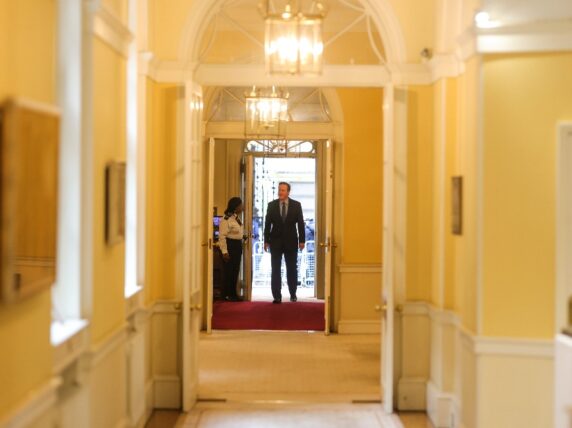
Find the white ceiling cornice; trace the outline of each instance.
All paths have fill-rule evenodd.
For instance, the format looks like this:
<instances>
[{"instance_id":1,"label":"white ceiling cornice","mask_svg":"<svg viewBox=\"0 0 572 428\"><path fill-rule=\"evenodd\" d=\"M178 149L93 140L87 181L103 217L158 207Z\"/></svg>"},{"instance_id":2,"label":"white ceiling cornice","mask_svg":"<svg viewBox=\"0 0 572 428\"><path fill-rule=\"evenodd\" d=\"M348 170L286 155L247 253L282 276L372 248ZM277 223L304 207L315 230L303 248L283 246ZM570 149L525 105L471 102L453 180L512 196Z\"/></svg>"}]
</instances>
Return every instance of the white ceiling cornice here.
<instances>
[{"instance_id":1,"label":"white ceiling cornice","mask_svg":"<svg viewBox=\"0 0 572 428\"><path fill-rule=\"evenodd\" d=\"M572 51L572 20L568 19L556 20L537 22L483 29L477 29L475 33L476 43L476 49L478 53L523 53L565 51Z\"/></svg>"},{"instance_id":2,"label":"white ceiling cornice","mask_svg":"<svg viewBox=\"0 0 572 428\"><path fill-rule=\"evenodd\" d=\"M93 17L92 30L94 35L96 36L125 58L129 57L129 52L131 44L134 40L134 36L127 26L104 4L99 2L94 2L91 6L91 13Z\"/></svg>"},{"instance_id":3,"label":"white ceiling cornice","mask_svg":"<svg viewBox=\"0 0 572 428\"><path fill-rule=\"evenodd\" d=\"M241 86L262 85L320 87L374 87L384 86L389 80L389 75L386 67L379 65L365 65L361 66L349 65L326 65L323 69L323 73L319 76L302 77L286 75L271 76L267 74L264 65L260 64L250 65L228 65L202 64L196 69L195 80L203 86Z\"/></svg>"},{"instance_id":4,"label":"white ceiling cornice","mask_svg":"<svg viewBox=\"0 0 572 428\"><path fill-rule=\"evenodd\" d=\"M202 64L197 67L193 80L203 86L246 86L257 85L261 86L334 87L383 87L390 83L397 85L429 85L443 78L455 77L462 73L464 63L454 54L447 55L437 55L430 61L426 63L412 63L380 65L333 65L325 66L322 75L309 77L287 76L267 76L264 65L260 64L243 65L229 64ZM140 53L140 73L158 82L171 83L184 83L190 74L189 67L176 61L159 61L149 53Z\"/></svg>"}]
</instances>

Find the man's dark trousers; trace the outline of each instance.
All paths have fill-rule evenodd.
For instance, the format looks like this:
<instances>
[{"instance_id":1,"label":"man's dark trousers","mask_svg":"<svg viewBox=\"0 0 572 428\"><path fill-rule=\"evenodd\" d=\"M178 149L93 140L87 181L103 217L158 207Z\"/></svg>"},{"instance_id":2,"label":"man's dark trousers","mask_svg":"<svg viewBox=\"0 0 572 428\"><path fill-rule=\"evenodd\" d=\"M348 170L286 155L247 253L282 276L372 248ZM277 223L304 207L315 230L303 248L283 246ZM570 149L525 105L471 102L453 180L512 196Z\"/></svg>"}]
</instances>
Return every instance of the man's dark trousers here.
<instances>
[{"instance_id":1,"label":"man's dark trousers","mask_svg":"<svg viewBox=\"0 0 572 428\"><path fill-rule=\"evenodd\" d=\"M296 297L297 283L297 257L298 249L284 249L281 247L277 248L271 247L271 260L272 270L271 287L273 298L276 300L281 300L281 268L282 256L284 256L286 267L286 273L289 292L291 297Z\"/></svg>"}]
</instances>

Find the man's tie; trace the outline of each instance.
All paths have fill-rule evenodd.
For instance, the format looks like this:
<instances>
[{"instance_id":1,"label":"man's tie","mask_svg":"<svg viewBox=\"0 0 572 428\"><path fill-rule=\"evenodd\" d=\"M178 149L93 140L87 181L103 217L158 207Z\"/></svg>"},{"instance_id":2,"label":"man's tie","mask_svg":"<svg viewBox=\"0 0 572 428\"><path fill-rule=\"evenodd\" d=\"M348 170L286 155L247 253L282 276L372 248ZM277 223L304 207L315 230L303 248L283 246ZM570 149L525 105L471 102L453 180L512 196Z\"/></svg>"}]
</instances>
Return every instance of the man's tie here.
<instances>
[{"instance_id":1,"label":"man's tie","mask_svg":"<svg viewBox=\"0 0 572 428\"><path fill-rule=\"evenodd\" d=\"M283 222L285 222L286 214L286 207L284 202L282 202L281 205L281 215Z\"/></svg>"}]
</instances>

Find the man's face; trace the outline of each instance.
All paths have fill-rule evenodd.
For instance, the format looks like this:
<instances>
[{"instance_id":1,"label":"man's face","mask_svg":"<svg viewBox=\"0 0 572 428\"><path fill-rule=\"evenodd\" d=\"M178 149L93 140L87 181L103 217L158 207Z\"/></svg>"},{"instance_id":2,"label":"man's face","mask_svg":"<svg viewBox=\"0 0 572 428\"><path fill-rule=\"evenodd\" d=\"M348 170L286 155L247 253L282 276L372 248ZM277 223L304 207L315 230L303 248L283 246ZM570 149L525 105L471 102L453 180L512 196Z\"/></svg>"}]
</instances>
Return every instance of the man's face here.
<instances>
[{"instance_id":1,"label":"man's face","mask_svg":"<svg viewBox=\"0 0 572 428\"><path fill-rule=\"evenodd\" d=\"M286 185L279 185L279 189L278 193L279 199L283 201L287 199L289 194L288 186Z\"/></svg>"}]
</instances>

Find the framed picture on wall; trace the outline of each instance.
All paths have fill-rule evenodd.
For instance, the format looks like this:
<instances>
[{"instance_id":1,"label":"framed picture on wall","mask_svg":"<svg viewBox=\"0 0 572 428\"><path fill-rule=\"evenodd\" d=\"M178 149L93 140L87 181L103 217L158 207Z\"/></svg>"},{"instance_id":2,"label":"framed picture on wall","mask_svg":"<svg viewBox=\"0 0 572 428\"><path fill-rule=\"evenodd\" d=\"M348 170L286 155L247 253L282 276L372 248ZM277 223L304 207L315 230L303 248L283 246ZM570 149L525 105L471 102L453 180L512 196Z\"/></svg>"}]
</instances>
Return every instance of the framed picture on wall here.
<instances>
[{"instance_id":1,"label":"framed picture on wall","mask_svg":"<svg viewBox=\"0 0 572 428\"><path fill-rule=\"evenodd\" d=\"M105 237L107 245L113 245L123 240L125 236L125 204L126 166L124 162L118 162L115 161L107 163L106 168L105 179L106 183L105 187L106 191L105 218Z\"/></svg>"},{"instance_id":2,"label":"framed picture on wall","mask_svg":"<svg viewBox=\"0 0 572 428\"><path fill-rule=\"evenodd\" d=\"M462 194L463 180L462 176L453 176L452 179L452 233L458 235L462 235Z\"/></svg>"},{"instance_id":3,"label":"framed picture on wall","mask_svg":"<svg viewBox=\"0 0 572 428\"><path fill-rule=\"evenodd\" d=\"M0 303L10 303L35 294L50 287L55 280L56 273L58 198L59 117L59 111L51 105L20 99L11 99L0 105L0 242Z\"/></svg>"}]
</instances>

